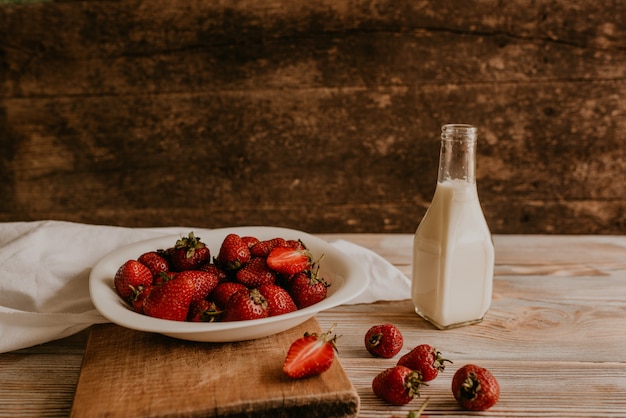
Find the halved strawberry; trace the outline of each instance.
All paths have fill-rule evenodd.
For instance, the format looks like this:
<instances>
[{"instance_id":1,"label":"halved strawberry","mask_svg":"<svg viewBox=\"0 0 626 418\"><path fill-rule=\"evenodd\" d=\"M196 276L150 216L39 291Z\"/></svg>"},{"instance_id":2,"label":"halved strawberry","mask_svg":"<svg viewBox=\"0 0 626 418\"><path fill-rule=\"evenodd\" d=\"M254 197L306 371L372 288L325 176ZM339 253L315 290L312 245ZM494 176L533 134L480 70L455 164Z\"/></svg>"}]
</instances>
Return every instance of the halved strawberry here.
<instances>
[{"instance_id":1,"label":"halved strawberry","mask_svg":"<svg viewBox=\"0 0 626 418\"><path fill-rule=\"evenodd\" d=\"M305 270L310 269L311 265L311 257L309 252L304 249L295 249L281 246L272 249L267 258L267 263L269 267L279 273L287 275L291 275L299 273Z\"/></svg>"},{"instance_id":2,"label":"halved strawberry","mask_svg":"<svg viewBox=\"0 0 626 418\"><path fill-rule=\"evenodd\" d=\"M327 332L320 335L305 333L304 337L298 339L292 343L288 351L283 367L283 372L291 378L298 379L321 374L330 368L334 360L334 354L336 350L336 335L329 335L337 324L334 324Z\"/></svg>"}]
</instances>

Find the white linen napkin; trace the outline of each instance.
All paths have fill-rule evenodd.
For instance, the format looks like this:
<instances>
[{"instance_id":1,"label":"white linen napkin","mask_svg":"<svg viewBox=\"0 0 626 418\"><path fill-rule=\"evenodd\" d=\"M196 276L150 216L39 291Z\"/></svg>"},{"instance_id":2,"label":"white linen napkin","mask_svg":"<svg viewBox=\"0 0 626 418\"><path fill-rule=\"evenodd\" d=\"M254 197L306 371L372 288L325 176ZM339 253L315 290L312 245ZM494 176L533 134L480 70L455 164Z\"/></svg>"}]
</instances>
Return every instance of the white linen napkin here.
<instances>
[{"instance_id":1,"label":"white linen napkin","mask_svg":"<svg viewBox=\"0 0 626 418\"><path fill-rule=\"evenodd\" d=\"M351 300L346 304L371 303L378 301L389 301L410 299L410 292L411 282L400 270L380 255L373 251L348 241L342 240L337 240L330 243L331 245L345 253L351 257L358 259L370 281L366 290L354 299Z\"/></svg>"},{"instance_id":2,"label":"white linen napkin","mask_svg":"<svg viewBox=\"0 0 626 418\"><path fill-rule=\"evenodd\" d=\"M147 228L128 228L55 221L0 223L0 353L28 347L72 335L94 324L108 322L94 307L90 299L88 282L90 270L101 258L119 247L148 239L169 235L185 235L194 228L185 227ZM370 286L366 291L348 303L368 303L380 300L401 300L409 297L410 282L404 274L382 257L370 250L347 241L339 240L330 244L353 257L360 257L362 266L369 266L364 272L370 276Z\"/></svg>"}]
</instances>

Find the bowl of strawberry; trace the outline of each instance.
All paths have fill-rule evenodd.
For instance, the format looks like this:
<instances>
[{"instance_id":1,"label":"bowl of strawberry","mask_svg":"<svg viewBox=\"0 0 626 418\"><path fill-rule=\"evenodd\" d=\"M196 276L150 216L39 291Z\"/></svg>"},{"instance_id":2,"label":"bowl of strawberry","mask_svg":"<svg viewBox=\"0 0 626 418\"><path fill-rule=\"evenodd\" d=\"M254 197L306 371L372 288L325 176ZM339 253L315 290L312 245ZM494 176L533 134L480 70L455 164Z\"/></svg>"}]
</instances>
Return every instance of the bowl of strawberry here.
<instances>
[{"instance_id":1,"label":"bowl of strawberry","mask_svg":"<svg viewBox=\"0 0 626 418\"><path fill-rule=\"evenodd\" d=\"M185 340L205 342L229 342L256 339L287 330L304 322L319 312L342 304L357 296L367 288L368 281L359 264L322 239L301 231L275 227L234 227L220 229L191 231L185 236L168 236L139 242L118 249L105 256L91 270L89 282L90 296L97 310L111 322L134 330L158 333Z\"/></svg>"}]
</instances>

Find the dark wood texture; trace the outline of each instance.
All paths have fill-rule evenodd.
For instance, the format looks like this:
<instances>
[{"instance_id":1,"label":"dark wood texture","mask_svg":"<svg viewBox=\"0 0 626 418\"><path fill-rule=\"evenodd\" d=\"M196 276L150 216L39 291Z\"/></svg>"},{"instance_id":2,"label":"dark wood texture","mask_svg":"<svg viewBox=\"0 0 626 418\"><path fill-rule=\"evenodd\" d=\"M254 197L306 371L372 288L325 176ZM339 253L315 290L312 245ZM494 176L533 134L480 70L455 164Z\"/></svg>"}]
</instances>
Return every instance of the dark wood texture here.
<instances>
[{"instance_id":1,"label":"dark wood texture","mask_svg":"<svg viewBox=\"0 0 626 418\"><path fill-rule=\"evenodd\" d=\"M626 3L589 1L412 1L408 0L238 1L74 1L0 5L0 221L51 219L130 226L179 225L210 227L262 224L291 227L313 232L413 232L429 204L435 187L440 125L450 122L472 123L479 127L478 189L489 224L494 233L626 234Z\"/></svg>"}]
</instances>

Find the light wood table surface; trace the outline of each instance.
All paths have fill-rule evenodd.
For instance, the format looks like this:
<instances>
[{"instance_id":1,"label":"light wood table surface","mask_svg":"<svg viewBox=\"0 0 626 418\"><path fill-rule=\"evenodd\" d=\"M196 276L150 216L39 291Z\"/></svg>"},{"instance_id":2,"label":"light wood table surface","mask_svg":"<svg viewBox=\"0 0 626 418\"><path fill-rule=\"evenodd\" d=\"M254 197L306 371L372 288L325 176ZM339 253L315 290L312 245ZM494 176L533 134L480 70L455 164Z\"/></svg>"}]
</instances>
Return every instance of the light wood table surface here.
<instances>
[{"instance_id":1,"label":"light wood table surface","mask_svg":"<svg viewBox=\"0 0 626 418\"><path fill-rule=\"evenodd\" d=\"M548 416L553 417L626 417L626 236L567 236L495 235L496 273L492 306L482 324L446 331L436 330L415 314L410 300L358 305L345 305L318 314L317 318L324 330L337 321L339 359L361 398L360 417L404 417L408 411L417 409L425 398L429 400L424 416L495 416L518 417ZM69 415L88 334L87 330L69 338L26 349L0 355L0 417L55 417ZM389 406L371 392L371 381L378 372L394 365L397 359L374 359L364 350L363 337L369 326L389 321L399 327L406 339L401 355L417 344L427 343L436 347L448 358L454 361L437 379L422 389L422 397L403 407ZM469 362L489 368L501 384L501 399L490 411L480 414L463 411L456 404L449 389L452 376L459 367ZM398 267L410 277L412 236L407 234L335 234L319 236L330 241L341 238L372 249Z\"/></svg>"}]
</instances>

